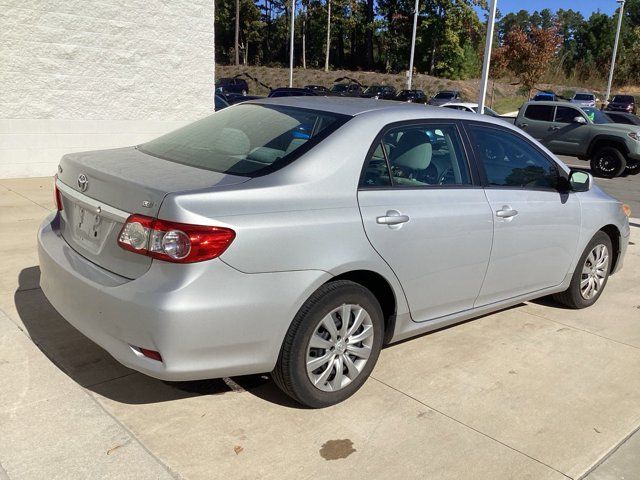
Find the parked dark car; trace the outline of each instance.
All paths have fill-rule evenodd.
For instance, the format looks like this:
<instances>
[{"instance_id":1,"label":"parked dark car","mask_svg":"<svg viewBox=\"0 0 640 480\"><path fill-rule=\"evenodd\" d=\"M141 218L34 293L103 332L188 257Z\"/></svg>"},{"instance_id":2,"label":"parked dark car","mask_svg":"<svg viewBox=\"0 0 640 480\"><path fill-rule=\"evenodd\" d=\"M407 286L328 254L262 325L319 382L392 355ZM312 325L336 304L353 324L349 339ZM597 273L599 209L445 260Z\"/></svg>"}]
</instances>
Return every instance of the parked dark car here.
<instances>
[{"instance_id":1,"label":"parked dark car","mask_svg":"<svg viewBox=\"0 0 640 480\"><path fill-rule=\"evenodd\" d=\"M605 115L611 120L616 123L631 125L636 125L640 126L640 118L636 115L629 113L622 112L604 111Z\"/></svg>"},{"instance_id":2,"label":"parked dark car","mask_svg":"<svg viewBox=\"0 0 640 480\"><path fill-rule=\"evenodd\" d=\"M234 77L232 78L221 78L215 83L217 93L221 93L225 94L232 93L238 93L244 95L249 94L249 89L248 84L245 79L239 78Z\"/></svg>"},{"instance_id":3,"label":"parked dark car","mask_svg":"<svg viewBox=\"0 0 640 480\"><path fill-rule=\"evenodd\" d=\"M235 93L225 94L224 96L229 105L232 105L246 101L255 99L264 98L264 97L253 95L244 95Z\"/></svg>"},{"instance_id":4,"label":"parked dark car","mask_svg":"<svg viewBox=\"0 0 640 480\"><path fill-rule=\"evenodd\" d=\"M329 93L329 89L327 87L319 85L305 85L304 88L307 89L314 91L317 94L321 96L323 95L327 95Z\"/></svg>"},{"instance_id":5,"label":"parked dark car","mask_svg":"<svg viewBox=\"0 0 640 480\"><path fill-rule=\"evenodd\" d=\"M439 106L447 103L456 102L462 102L462 97L459 91L453 90L442 90L437 93L426 102L430 105ZM424 103L423 101L419 103Z\"/></svg>"},{"instance_id":6,"label":"parked dark car","mask_svg":"<svg viewBox=\"0 0 640 480\"><path fill-rule=\"evenodd\" d=\"M558 99L557 95L553 92L538 92L532 99L532 101L557 101Z\"/></svg>"},{"instance_id":7,"label":"parked dark car","mask_svg":"<svg viewBox=\"0 0 640 480\"><path fill-rule=\"evenodd\" d=\"M423 104L427 102L427 98L424 92L421 90L411 89L413 90L401 90L394 98L394 100L413 103L421 103Z\"/></svg>"},{"instance_id":8,"label":"parked dark car","mask_svg":"<svg viewBox=\"0 0 640 480\"><path fill-rule=\"evenodd\" d=\"M361 95L363 90L361 85L357 83L335 83L331 88L329 94L335 96L358 97Z\"/></svg>"},{"instance_id":9,"label":"parked dark car","mask_svg":"<svg viewBox=\"0 0 640 480\"><path fill-rule=\"evenodd\" d=\"M618 111L636 114L636 105L634 96L630 95L615 95L606 107L604 111Z\"/></svg>"},{"instance_id":10,"label":"parked dark car","mask_svg":"<svg viewBox=\"0 0 640 480\"><path fill-rule=\"evenodd\" d=\"M271 98L281 97L304 96L317 96L317 93L310 89L306 88L295 88L283 87L274 89L269 93L268 97Z\"/></svg>"},{"instance_id":11,"label":"parked dark car","mask_svg":"<svg viewBox=\"0 0 640 480\"><path fill-rule=\"evenodd\" d=\"M370 98L390 100L394 99L397 93L395 87L386 85L373 85L368 87L367 87L361 95L361 97L366 98Z\"/></svg>"},{"instance_id":12,"label":"parked dark car","mask_svg":"<svg viewBox=\"0 0 640 480\"><path fill-rule=\"evenodd\" d=\"M215 94L214 101L214 111L218 111L228 107L230 105L224 96L220 94Z\"/></svg>"}]
</instances>

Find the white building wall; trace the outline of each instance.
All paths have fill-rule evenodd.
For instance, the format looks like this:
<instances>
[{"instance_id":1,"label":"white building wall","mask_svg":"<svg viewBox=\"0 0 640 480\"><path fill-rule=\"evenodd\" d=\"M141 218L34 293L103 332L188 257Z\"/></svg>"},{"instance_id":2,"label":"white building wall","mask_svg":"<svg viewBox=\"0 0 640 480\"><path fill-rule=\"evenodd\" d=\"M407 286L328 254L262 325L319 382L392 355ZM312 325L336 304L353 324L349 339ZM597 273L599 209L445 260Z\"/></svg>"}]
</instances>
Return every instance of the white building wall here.
<instances>
[{"instance_id":1,"label":"white building wall","mask_svg":"<svg viewBox=\"0 0 640 480\"><path fill-rule=\"evenodd\" d=\"M53 175L62 153L105 148L137 144L213 112L213 0L0 0L0 178Z\"/></svg>"}]
</instances>

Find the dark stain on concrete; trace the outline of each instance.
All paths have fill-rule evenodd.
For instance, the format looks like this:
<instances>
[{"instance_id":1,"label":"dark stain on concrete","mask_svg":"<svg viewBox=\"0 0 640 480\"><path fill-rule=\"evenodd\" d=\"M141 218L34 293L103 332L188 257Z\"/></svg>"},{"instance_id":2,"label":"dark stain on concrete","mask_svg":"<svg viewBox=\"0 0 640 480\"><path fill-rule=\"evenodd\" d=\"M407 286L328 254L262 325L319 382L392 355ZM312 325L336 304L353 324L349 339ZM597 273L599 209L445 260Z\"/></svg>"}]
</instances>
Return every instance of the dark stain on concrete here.
<instances>
[{"instance_id":1,"label":"dark stain on concrete","mask_svg":"<svg viewBox=\"0 0 640 480\"><path fill-rule=\"evenodd\" d=\"M356 451L353 447L353 442L348 439L339 439L337 440L329 440L323 444L319 452L322 458L326 460L335 460L347 458L350 455Z\"/></svg>"}]
</instances>

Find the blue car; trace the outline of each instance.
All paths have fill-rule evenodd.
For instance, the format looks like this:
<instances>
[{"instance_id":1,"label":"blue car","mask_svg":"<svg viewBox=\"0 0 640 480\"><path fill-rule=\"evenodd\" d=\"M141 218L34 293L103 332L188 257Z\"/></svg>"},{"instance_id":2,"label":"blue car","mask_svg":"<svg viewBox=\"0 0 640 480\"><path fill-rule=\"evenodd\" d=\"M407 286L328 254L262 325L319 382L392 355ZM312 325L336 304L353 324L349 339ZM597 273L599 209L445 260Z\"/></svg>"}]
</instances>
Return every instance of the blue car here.
<instances>
[{"instance_id":1,"label":"blue car","mask_svg":"<svg viewBox=\"0 0 640 480\"><path fill-rule=\"evenodd\" d=\"M535 101L558 101L558 99L555 93L551 92L540 92L534 96L532 100Z\"/></svg>"}]
</instances>

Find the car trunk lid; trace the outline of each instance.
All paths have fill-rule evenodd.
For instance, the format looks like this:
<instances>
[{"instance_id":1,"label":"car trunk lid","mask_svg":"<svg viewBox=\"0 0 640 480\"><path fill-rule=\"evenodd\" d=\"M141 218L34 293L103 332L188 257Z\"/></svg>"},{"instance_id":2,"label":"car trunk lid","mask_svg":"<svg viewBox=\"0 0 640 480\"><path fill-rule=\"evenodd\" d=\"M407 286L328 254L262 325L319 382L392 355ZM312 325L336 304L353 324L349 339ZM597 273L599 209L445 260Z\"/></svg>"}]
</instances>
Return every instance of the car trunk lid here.
<instances>
[{"instance_id":1,"label":"car trunk lid","mask_svg":"<svg viewBox=\"0 0 640 480\"><path fill-rule=\"evenodd\" d=\"M146 272L151 264L151 258L122 249L117 243L119 233L128 215L135 213L156 217L164 197L170 193L233 185L248 181L248 177L230 175L183 165L145 154L134 147L123 148L65 155L60 162L58 182L63 208L61 219L61 234L71 247L84 257L105 269L127 278L134 279Z\"/></svg>"}]
</instances>

